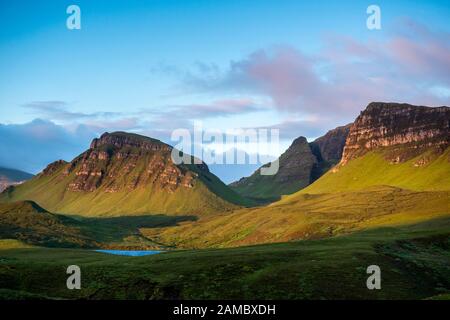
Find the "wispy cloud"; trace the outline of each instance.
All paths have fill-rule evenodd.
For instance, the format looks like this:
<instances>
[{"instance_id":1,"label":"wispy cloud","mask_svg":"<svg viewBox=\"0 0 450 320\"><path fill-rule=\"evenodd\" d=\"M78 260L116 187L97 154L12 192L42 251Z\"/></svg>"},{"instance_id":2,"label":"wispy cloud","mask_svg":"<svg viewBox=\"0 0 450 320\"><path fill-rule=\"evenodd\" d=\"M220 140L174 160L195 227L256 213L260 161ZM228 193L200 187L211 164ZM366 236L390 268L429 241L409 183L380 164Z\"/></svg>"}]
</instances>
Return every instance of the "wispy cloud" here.
<instances>
[{"instance_id":1,"label":"wispy cloud","mask_svg":"<svg viewBox=\"0 0 450 320\"><path fill-rule=\"evenodd\" d=\"M111 112L100 112L88 113L76 112L70 111L70 104L64 101L50 100L48 101L34 101L27 103L23 104L22 107L30 110L32 114L52 120L70 121L87 119L108 118L115 117L123 115L123 113Z\"/></svg>"},{"instance_id":2,"label":"wispy cloud","mask_svg":"<svg viewBox=\"0 0 450 320\"><path fill-rule=\"evenodd\" d=\"M349 37L336 35L326 38L323 49L315 55L308 55L291 46L278 46L259 50L238 61L231 61L227 69L221 70L215 65L196 66L193 71L180 71L172 70L172 75L178 74L179 78L188 91L199 92L237 93L269 97L278 110L289 113L305 113L337 118L348 118L355 115L371 101L396 101L416 104L435 105L449 104L450 96L441 93L450 90L450 33L434 31L411 20L404 19L396 24L394 32L390 32L386 38L361 42Z\"/></svg>"},{"instance_id":3,"label":"wispy cloud","mask_svg":"<svg viewBox=\"0 0 450 320\"><path fill-rule=\"evenodd\" d=\"M265 111L269 110L269 107L258 102L250 98L243 97L241 98L230 98L214 100L209 103L201 104L190 104L165 106L159 110L149 109L145 109L141 110L140 115L149 115L155 117L162 117L172 119L179 118L191 120L234 116L238 114L242 115L244 114Z\"/></svg>"}]
</instances>

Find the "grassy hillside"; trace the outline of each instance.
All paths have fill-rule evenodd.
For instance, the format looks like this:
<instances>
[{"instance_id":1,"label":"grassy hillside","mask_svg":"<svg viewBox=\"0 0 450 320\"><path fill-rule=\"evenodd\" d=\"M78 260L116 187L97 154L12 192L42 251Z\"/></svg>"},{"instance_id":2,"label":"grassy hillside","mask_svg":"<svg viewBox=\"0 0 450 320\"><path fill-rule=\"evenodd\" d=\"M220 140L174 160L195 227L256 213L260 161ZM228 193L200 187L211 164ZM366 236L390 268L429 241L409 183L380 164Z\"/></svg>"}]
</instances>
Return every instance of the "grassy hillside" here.
<instances>
[{"instance_id":1,"label":"grassy hillside","mask_svg":"<svg viewBox=\"0 0 450 320\"><path fill-rule=\"evenodd\" d=\"M93 142L93 147L69 163L59 161L48 166L44 172L22 185L11 187L0 195L0 202L11 202L27 200L34 201L51 212L89 216L111 216L153 214L184 214L200 215L235 209L240 206L251 205L251 201L245 199L232 190L204 167L193 165L175 165L171 160L171 147L151 138L118 132L104 135Z\"/></svg>"},{"instance_id":2,"label":"grassy hillside","mask_svg":"<svg viewBox=\"0 0 450 320\"><path fill-rule=\"evenodd\" d=\"M204 184L198 184L192 189L179 189L172 193L151 186L138 188L131 192L126 190L110 193L101 188L92 192L71 192L66 189L71 180L71 175L61 180L59 176L55 175L31 180L21 186L16 186L0 195L0 201L11 202L31 199L53 212L68 214L74 214L86 216L112 216L168 213L175 214L202 214L216 211L229 210L237 207L213 193Z\"/></svg>"},{"instance_id":3,"label":"grassy hillside","mask_svg":"<svg viewBox=\"0 0 450 320\"><path fill-rule=\"evenodd\" d=\"M103 299L348 299L412 299L445 298L450 292L449 246L450 242L450 219L438 219L419 224L397 227L378 228L349 236L327 239L226 249L170 252L147 257L121 257L84 250L35 248L31 249L0 249L0 299L64 298ZM66 267L73 264L80 265L82 272L82 290L66 290ZM368 290L366 286L367 267L374 264L380 266L382 274L382 290Z\"/></svg>"},{"instance_id":4,"label":"grassy hillside","mask_svg":"<svg viewBox=\"0 0 450 320\"><path fill-rule=\"evenodd\" d=\"M15 249L32 248L35 247L19 240L13 239L0 239L0 250L7 249Z\"/></svg>"},{"instance_id":5,"label":"grassy hillside","mask_svg":"<svg viewBox=\"0 0 450 320\"><path fill-rule=\"evenodd\" d=\"M450 213L450 148L439 155L431 150L403 163L392 164L383 157L389 150L373 151L342 166L337 167L326 174L310 186L296 193L284 197L279 201L265 207L238 210L234 212L213 216L202 217L199 221L189 222L174 228L170 228L142 230L143 234L162 243L187 247L223 247L272 242L277 242L333 236L381 226L400 225L422 222L439 217L448 217Z\"/></svg>"},{"instance_id":6,"label":"grassy hillside","mask_svg":"<svg viewBox=\"0 0 450 320\"><path fill-rule=\"evenodd\" d=\"M305 187L309 184L310 180L288 181L281 184L270 176L265 176L261 175L258 168L258 170L248 178L245 184L234 187L232 186L233 190L246 197L255 201L260 204L264 204L276 201L280 199L282 195L286 195L291 194Z\"/></svg>"},{"instance_id":7,"label":"grassy hillside","mask_svg":"<svg viewBox=\"0 0 450 320\"><path fill-rule=\"evenodd\" d=\"M5 204L0 204L0 238L8 241L1 244L4 246L12 243L14 244L23 243L53 247L93 247L97 245L95 241L83 235L78 228L73 225L77 224L69 218L52 214L40 207L36 203L29 201L24 201ZM9 242L14 239L16 242Z\"/></svg>"},{"instance_id":8,"label":"grassy hillside","mask_svg":"<svg viewBox=\"0 0 450 320\"><path fill-rule=\"evenodd\" d=\"M296 194L286 197L286 199L294 198L301 194L316 194L347 191L363 190L371 186L386 185L417 191L434 191L450 190L450 147L443 154L437 154L431 151L425 153L408 161L402 163L392 164L385 160L384 155L387 151L383 150L377 151L373 151L359 158L352 160L344 166L339 166L328 172L318 180L311 185Z\"/></svg>"},{"instance_id":9,"label":"grassy hillside","mask_svg":"<svg viewBox=\"0 0 450 320\"><path fill-rule=\"evenodd\" d=\"M421 222L440 217L450 217L450 192L446 191L436 192L416 192L392 187L382 186L362 191L312 195L308 194L301 194L265 207L239 210L229 213L204 217L194 222L186 222L176 227L150 229L142 228L141 231L146 237L165 244L191 248L218 247L236 246L260 243L279 242L335 236L365 229L391 225L402 225Z\"/></svg>"},{"instance_id":10,"label":"grassy hillside","mask_svg":"<svg viewBox=\"0 0 450 320\"><path fill-rule=\"evenodd\" d=\"M27 247L35 245L48 247L95 248L129 250L147 250L152 249L165 250L170 248L145 238L139 231L140 228L155 228L175 226L179 223L196 220L196 216L185 216L149 215L118 217L96 217L66 216L53 214L40 207L36 203L29 201L20 201L20 202L0 204L0 248L13 247L11 248Z\"/></svg>"}]
</instances>

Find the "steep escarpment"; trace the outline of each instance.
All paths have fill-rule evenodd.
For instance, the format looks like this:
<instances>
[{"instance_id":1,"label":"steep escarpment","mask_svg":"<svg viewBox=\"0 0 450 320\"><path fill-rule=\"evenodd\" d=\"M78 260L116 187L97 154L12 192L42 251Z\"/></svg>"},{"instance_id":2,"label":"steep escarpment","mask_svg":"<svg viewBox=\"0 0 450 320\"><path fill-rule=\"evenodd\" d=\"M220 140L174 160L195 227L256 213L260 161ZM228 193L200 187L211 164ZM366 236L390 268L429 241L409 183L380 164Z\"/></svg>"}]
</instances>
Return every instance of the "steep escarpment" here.
<instances>
[{"instance_id":1,"label":"steep escarpment","mask_svg":"<svg viewBox=\"0 0 450 320\"><path fill-rule=\"evenodd\" d=\"M310 143L311 148L318 159L318 161L324 161L329 162L335 164L341 160L342 154L345 144L348 135L350 130L351 124L346 124L348 125L338 127L329 131L323 136L318 138Z\"/></svg>"},{"instance_id":2,"label":"steep escarpment","mask_svg":"<svg viewBox=\"0 0 450 320\"><path fill-rule=\"evenodd\" d=\"M373 102L369 104L365 110L359 115L350 129L346 142L341 162L344 165L351 160L359 157L373 150L384 148L388 151L385 156L388 161L396 163L406 161L420 154L425 150L432 148L437 152L441 153L449 146L450 107L437 107L435 108L405 104Z\"/></svg>"},{"instance_id":3,"label":"steep escarpment","mask_svg":"<svg viewBox=\"0 0 450 320\"><path fill-rule=\"evenodd\" d=\"M155 185L168 192L174 192L180 188L193 188L198 174L182 166L175 165L171 159L172 147L157 140L136 135L122 133L108 134L103 135L98 139L93 140L89 149L71 162L69 165L65 165L62 176L68 176L74 173L75 177L68 186L68 191L79 192L92 192L101 188L108 193L115 193L124 190L131 191L150 184ZM197 165L199 171L205 174L210 174L206 166Z\"/></svg>"},{"instance_id":4,"label":"steep escarpment","mask_svg":"<svg viewBox=\"0 0 450 320\"><path fill-rule=\"evenodd\" d=\"M301 193L323 193L362 190L373 186L386 185L420 191L433 191L450 190L450 159L449 136L450 108L446 107L440 107L434 108L404 104L384 103L371 103L358 117L350 129L346 142L341 162L310 186L302 190Z\"/></svg>"},{"instance_id":5,"label":"steep escarpment","mask_svg":"<svg viewBox=\"0 0 450 320\"><path fill-rule=\"evenodd\" d=\"M232 209L245 202L242 198L231 190L209 171L205 163L176 165L171 158L172 147L158 140L134 134L117 132L104 134L99 138L93 140L89 149L68 163L62 160L52 163L35 178L23 185L7 189L0 197L2 201L33 200L50 211L84 215L124 215L144 213L189 214L200 214Z\"/></svg>"}]
</instances>

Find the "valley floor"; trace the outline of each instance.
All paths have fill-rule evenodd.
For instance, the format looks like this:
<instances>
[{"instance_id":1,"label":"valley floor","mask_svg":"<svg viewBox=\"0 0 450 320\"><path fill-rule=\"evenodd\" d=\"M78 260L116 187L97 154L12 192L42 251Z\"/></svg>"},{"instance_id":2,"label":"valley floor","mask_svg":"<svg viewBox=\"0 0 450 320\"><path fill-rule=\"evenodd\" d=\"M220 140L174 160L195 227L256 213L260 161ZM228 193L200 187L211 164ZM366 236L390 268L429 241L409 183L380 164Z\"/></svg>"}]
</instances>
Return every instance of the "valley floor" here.
<instances>
[{"instance_id":1,"label":"valley floor","mask_svg":"<svg viewBox=\"0 0 450 320\"><path fill-rule=\"evenodd\" d=\"M450 218L439 218L425 222L399 227L386 227L320 240L312 240L224 249L212 249L173 251L152 256L138 257L113 256L84 249L68 249L21 246L20 242L3 240L0 246L0 299L32 298L45 299L72 299L76 298L91 299L421 299L450 297ZM74 264L80 266L82 290L70 290L66 289L66 267ZM369 265L378 265L381 269L381 290L368 290L366 286L367 275L366 270Z\"/></svg>"}]
</instances>

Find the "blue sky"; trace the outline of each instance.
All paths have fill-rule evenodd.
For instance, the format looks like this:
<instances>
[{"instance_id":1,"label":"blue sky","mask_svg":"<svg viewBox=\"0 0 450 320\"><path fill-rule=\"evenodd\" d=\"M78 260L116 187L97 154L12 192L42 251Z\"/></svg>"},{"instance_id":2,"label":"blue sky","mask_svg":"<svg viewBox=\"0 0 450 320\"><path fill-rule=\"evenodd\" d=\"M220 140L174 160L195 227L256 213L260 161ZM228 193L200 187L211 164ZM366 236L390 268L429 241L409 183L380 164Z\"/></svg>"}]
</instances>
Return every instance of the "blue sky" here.
<instances>
[{"instance_id":1,"label":"blue sky","mask_svg":"<svg viewBox=\"0 0 450 320\"><path fill-rule=\"evenodd\" d=\"M202 120L206 128L265 127L280 129L283 150L296 137L302 135L312 139L332 128L352 121L371 100L389 100L434 106L448 104L450 97L449 33L450 1L266 1L262 0L234 1L106 1L89 1L1 1L0 6L0 139L0 165L38 172L49 162L61 158L70 159L86 148L91 138L105 131L126 130L153 136L170 143L170 131L182 127L190 128L193 120ZM381 8L382 30L368 30L366 26L366 7L375 3ZM66 25L66 7L76 3L81 9L81 30L67 30ZM228 182L239 177L243 170L221 170L219 175Z\"/></svg>"}]
</instances>

